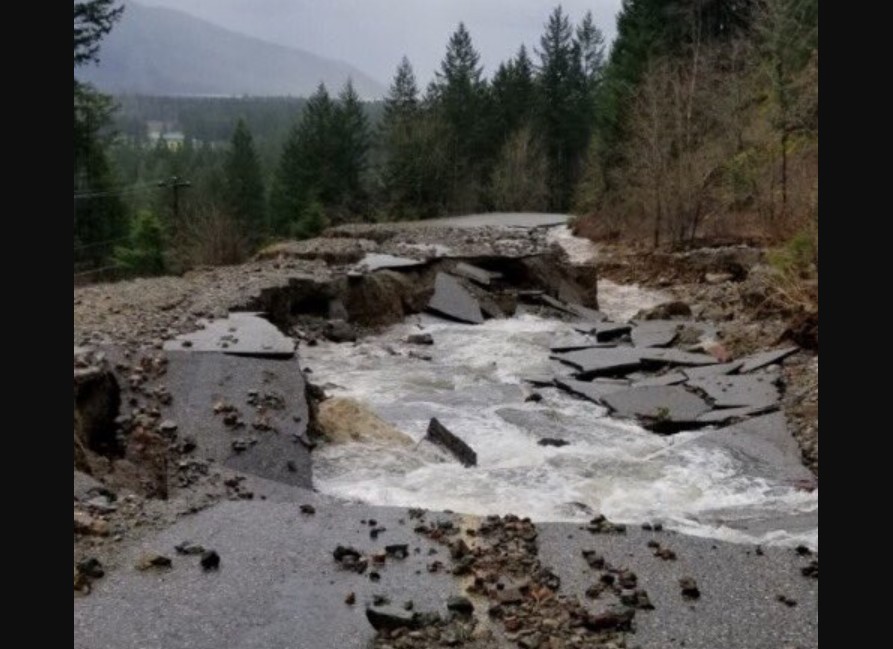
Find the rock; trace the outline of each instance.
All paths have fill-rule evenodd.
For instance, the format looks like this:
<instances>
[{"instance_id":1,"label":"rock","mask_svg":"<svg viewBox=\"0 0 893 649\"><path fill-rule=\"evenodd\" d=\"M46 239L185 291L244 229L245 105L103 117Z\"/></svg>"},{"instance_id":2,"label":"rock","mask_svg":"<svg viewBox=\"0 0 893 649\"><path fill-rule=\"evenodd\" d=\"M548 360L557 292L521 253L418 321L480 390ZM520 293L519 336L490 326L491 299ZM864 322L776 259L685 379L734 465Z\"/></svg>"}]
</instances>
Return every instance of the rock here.
<instances>
[{"instance_id":1,"label":"rock","mask_svg":"<svg viewBox=\"0 0 893 649\"><path fill-rule=\"evenodd\" d=\"M299 508L302 514L312 515L316 513L315 506L308 504L302 504Z\"/></svg>"},{"instance_id":2,"label":"rock","mask_svg":"<svg viewBox=\"0 0 893 649\"><path fill-rule=\"evenodd\" d=\"M407 338L407 343L411 344L420 345L433 345L434 343L433 337L428 333L422 333L418 334L410 334Z\"/></svg>"},{"instance_id":3,"label":"rock","mask_svg":"<svg viewBox=\"0 0 893 649\"><path fill-rule=\"evenodd\" d=\"M583 550L582 555L591 569L603 569L605 566L605 560L602 555L593 550Z\"/></svg>"},{"instance_id":4,"label":"rock","mask_svg":"<svg viewBox=\"0 0 893 649\"><path fill-rule=\"evenodd\" d=\"M216 570L219 569L220 563L220 556L215 550L207 550L201 554L200 564L204 571Z\"/></svg>"},{"instance_id":5,"label":"rock","mask_svg":"<svg viewBox=\"0 0 893 649\"><path fill-rule=\"evenodd\" d=\"M533 392L525 398L525 402L531 402L538 403L542 401L543 399L542 395L536 392Z\"/></svg>"},{"instance_id":6,"label":"rock","mask_svg":"<svg viewBox=\"0 0 893 649\"><path fill-rule=\"evenodd\" d=\"M565 440L553 438L541 438L537 443L542 446L547 446L562 447L571 443Z\"/></svg>"},{"instance_id":7,"label":"rock","mask_svg":"<svg viewBox=\"0 0 893 649\"><path fill-rule=\"evenodd\" d=\"M76 512L74 514L74 533L77 534L93 536L108 536L110 532L109 524L105 521L101 519L95 518L83 512Z\"/></svg>"},{"instance_id":8,"label":"rock","mask_svg":"<svg viewBox=\"0 0 893 649\"><path fill-rule=\"evenodd\" d=\"M178 428L178 424L171 420L164 420L159 426L159 431L164 434L171 434L176 432Z\"/></svg>"},{"instance_id":9,"label":"rock","mask_svg":"<svg viewBox=\"0 0 893 649\"><path fill-rule=\"evenodd\" d=\"M584 626L591 631L595 632L617 630L629 630L635 613L634 609L625 609L621 611L613 610L595 614L587 614L584 620Z\"/></svg>"},{"instance_id":10,"label":"rock","mask_svg":"<svg viewBox=\"0 0 893 649\"><path fill-rule=\"evenodd\" d=\"M418 619L415 614L396 607L388 606L384 606L379 608L366 607L366 617L370 624L378 631L405 628L413 629L418 628Z\"/></svg>"},{"instance_id":11,"label":"rock","mask_svg":"<svg viewBox=\"0 0 893 649\"><path fill-rule=\"evenodd\" d=\"M102 578L105 575L104 570L100 561L94 557L90 557L78 562L76 566L76 570L90 579Z\"/></svg>"},{"instance_id":12,"label":"rock","mask_svg":"<svg viewBox=\"0 0 893 649\"><path fill-rule=\"evenodd\" d=\"M377 607L384 606L390 604L390 601L388 597L382 594L373 594L373 606Z\"/></svg>"},{"instance_id":13,"label":"rock","mask_svg":"<svg viewBox=\"0 0 893 649\"><path fill-rule=\"evenodd\" d=\"M349 605L353 605L354 604L356 600L356 596L354 592L350 592L345 598L345 604Z\"/></svg>"},{"instance_id":14,"label":"rock","mask_svg":"<svg viewBox=\"0 0 893 649\"><path fill-rule=\"evenodd\" d=\"M809 565L801 568L801 573L803 576L818 579L818 560L814 560L809 563Z\"/></svg>"},{"instance_id":15,"label":"rock","mask_svg":"<svg viewBox=\"0 0 893 649\"><path fill-rule=\"evenodd\" d=\"M635 592L635 601L634 606L639 609L646 610L652 610L655 608L650 599L647 593L644 589L637 589Z\"/></svg>"},{"instance_id":16,"label":"rock","mask_svg":"<svg viewBox=\"0 0 893 649\"><path fill-rule=\"evenodd\" d=\"M682 577L679 581L683 597L690 599L695 599L699 598L701 594L695 580L690 577Z\"/></svg>"},{"instance_id":17,"label":"rock","mask_svg":"<svg viewBox=\"0 0 893 649\"><path fill-rule=\"evenodd\" d=\"M405 559L409 553L408 548L408 544L393 544L385 546L385 551L387 555L399 559Z\"/></svg>"},{"instance_id":18,"label":"rock","mask_svg":"<svg viewBox=\"0 0 893 649\"><path fill-rule=\"evenodd\" d=\"M353 547L338 545L333 552L333 557L335 561L343 563L347 559L359 560L361 556L361 553Z\"/></svg>"},{"instance_id":19,"label":"rock","mask_svg":"<svg viewBox=\"0 0 893 649\"><path fill-rule=\"evenodd\" d=\"M172 565L172 560L168 557L155 553L148 553L141 556L136 565L136 569L143 571L155 568L170 568Z\"/></svg>"},{"instance_id":20,"label":"rock","mask_svg":"<svg viewBox=\"0 0 893 649\"><path fill-rule=\"evenodd\" d=\"M353 342L357 340L357 333L353 326L344 320L329 320L324 327L323 333L326 338L336 343L345 342Z\"/></svg>"},{"instance_id":21,"label":"rock","mask_svg":"<svg viewBox=\"0 0 893 649\"><path fill-rule=\"evenodd\" d=\"M440 315L462 322L474 324L479 324L484 321L479 304L475 299L460 283L456 278L444 273L440 272L436 275L434 292L428 304L428 309Z\"/></svg>"},{"instance_id":22,"label":"rock","mask_svg":"<svg viewBox=\"0 0 893 649\"><path fill-rule=\"evenodd\" d=\"M474 606L468 598L461 596L451 596L447 602L447 609L454 612L465 615L471 615L474 610Z\"/></svg>"},{"instance_id":23,"label":"rock","mask_svg":"<svg viewBox=\"0 0 893 649\"><path fill-rule=\"evenodd\" d=\"M463 539L459 539L450 543L449 546L450 555L453 560L459 560L468 555L471 551Z\"/></svg>"},{"instance_id":24,"label":"rock","mask_svg":"<svg viewBox=\"0 0 893 649\"><path fill-rule=\"evenodd\" d=\"M178 554L189 555L200 555L205 552L205 548L201 545L195 544L189 541L184 541L174 547Z\"/></svg>"},{"instance_id":25,"label":"rock","mask_svg":"<svg viewBox=\"0 0 893 649\"><path fill-rule=\"evenodd\" d=\"M518 647L521 649L539 649L542 641L541 635L537 633L526 636L524 636L518 640Z\"/></svg>"},{"instance_id":26,"label":"rock","mask_svg":"<svg viewBox=\"0 0 893 649\"><path fill-rule=\"evenodd\" d=\"M793 607L797 605L796 600L781 594L776 595L776 600L780 602L789 607Z\"/></svg>"},{"instance_id":27,"label":"rock","mask_svg":"<svg viewBox=\"0 0 893 649\"><path fill-rule=\"evenodd\" d=\"M667 320L675 318L684 318L693 316L690 306L686 303L681 301L673 301L661 304L650 309L640 311L633 319L636 320Z\"/></svg>"},{"instance_id":28,"label":"rock","mask_svg":"<svg viewBox=\"0 0 893 649\"><path fill-rule=\"evenodd\" d=\"M443 448L449 452L466 467L476 466L477 462L477 457L475 452L462 440L443 426L436 418L431 418L425 439Z\"/></svg>"}]
</instances>

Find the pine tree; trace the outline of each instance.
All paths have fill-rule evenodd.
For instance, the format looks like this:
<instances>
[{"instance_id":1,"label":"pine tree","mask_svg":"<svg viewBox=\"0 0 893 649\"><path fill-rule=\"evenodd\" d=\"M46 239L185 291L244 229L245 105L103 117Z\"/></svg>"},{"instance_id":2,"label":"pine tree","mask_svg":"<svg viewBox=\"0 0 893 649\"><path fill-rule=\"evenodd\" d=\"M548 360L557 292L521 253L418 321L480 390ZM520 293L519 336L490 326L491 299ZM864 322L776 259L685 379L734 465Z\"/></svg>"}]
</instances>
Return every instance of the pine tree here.
<instances>
[{"instance_id":1,"label":"pine tree","mask_svg":"<svg viewBox=\"0 0 893 649\"><path fill-rule=\"evenodd\" d=\"M413 70L408 58L404 56L399 65L385 101L384 113L381 125L381 140L385 151L384 190L393 216L399 218L417 214L418 208L416 196L418 160L415 154L415 148L418 132L417 125L421 117L417 86Z\"/></svg>"},{"instance_id":2,"label":"pine tree","mask_svg":"<svg viewBox=\"0 0 893 649\"><path fill-rule=\"evenodd\" d=\"M109 124L114 105L111 99L74 77L73 82L74 141L74 181L75 197L74 230L76 257L100 265L107 260L111 249L104 242L122 238L127 232L127 219L124 205L114 192L115 178L107 157L101 130ZM115 7L115 0L75 0L73 19L73 68L97 62L101 39L122 15L123 7Z\"/></svg>"},{"instance_id":3,"label":"pine tree","mask_svg":"<svg viewBox=\"0 0 893 649\"><path fill-rule=\"evenodd\" d=\"M419 107L418 90L414 73L410 62L405 55L398 66L393 83L385 100L384 115L384 125L413 116Z\"/></svg>"},{"instance_id":4,"label":"pine tree","mask_svg":"<svg viewBox=\"0 0 893 649\"><path fill-rule=\"evenodd\" d=\"M578 27L576 33L576 39L581 51L583 72L589 84L593 89L600 80L605 66L605 42L604 35L595 23L591 11L587 11L582 22Z\"/></svg>"},{"instance_id":5,"label":"pine tree","mask_svg":"<svg viewBox=\"0 0 893 649\"><path fill-rule=\"evenodd\" d=\"M340 181L342 194L340 203L347 207L349 213L354 215L365 210L365 194L362 183L367 164L367 158L371 142L371 136L368 122L361 101L349 79L339 96L339 100L333 115L333 124L336 160L335 165L337 176Z\"/></svg>"},{"instance_id":6,"label":"pine tree","mask_svg":"<svg viewBox=\"0 0 893 649\"><path fill-rule=\"evenodd\" d=\"M275 174L270 198L271 224L275 234L284 235L288 234L293 224L299 221L311 198L311 189L307 186L305 176L305 162L299 126L295 125L290 131L283 148Z\"/></svg>"},{"instance_id":7,"label":"pine tree","mask_svg":"<svg viewBox=\"0 0 893 649\"><path fill-rule=\"evenodd\" d=\"M523 125L529 119L535 91L533 75L533 66L527 54L526 48L522 45L516 56L507 63L501 63L494 76L490 88L492 111L492 128L497 147L502 147L510 135Z\"/></svg>"},{"instance_id":8,"label":"pine tree","mask_svg":"<svg viewBox=\"0 0 893 649\"><path fill-rule=\"evenodd\" d=\"M577 170L588 142L588 129L586 109L586 91L581 49L573 38L573 31L568 17L558 5L551 14L540 42L538 121L545 143L549 166L550 205L553 210L566 211L569 207Z\"/></svg>"},{"instance_id":9,"label":"pine tree","mask_svg":"<svg viewBox=\"0 0 893 649\"><path fill-rule=\"evenodd\" d=\"M445 188L451 210L473 209L476 205L476 188L480 174L475 172L475 166L492 154L488 141L486 94L486 85L482 78L482 68L479 64L480 56L473 46L471 36L462 22L450 37L445 56L428 92L428 98L436 119L447 127L447 138L439 145L444 147L449 161Z\"/></svg>"},{"instance_id":10,"label":"pine tree","mask_svg":"<svg viewBox=\"0 0 893 649\"><path fill-rule=\"evenodd\" d=\"M157 275L165 272L164 247L164 238L163 229L160 221L155 214L147 210L141 210L136 216L132 225L128 246L122 246L115 249L114 257L116 262L125 270L136 275Z\"/></svg>"},{"instance_id":11,"label":"pine tree","mask_svg":"<svg viewBox=\"0 0 893 649\"><path fill-rule=\"evenodd\" d=\"M267 229L267 224L264 193L264 186L258 157L254 147L252 135L243 119L239 119L232 137L231 144L224 165L226 187L225 199L228 210L249 240L256 243L263 237Z\"/></svg>"}]
</instances>

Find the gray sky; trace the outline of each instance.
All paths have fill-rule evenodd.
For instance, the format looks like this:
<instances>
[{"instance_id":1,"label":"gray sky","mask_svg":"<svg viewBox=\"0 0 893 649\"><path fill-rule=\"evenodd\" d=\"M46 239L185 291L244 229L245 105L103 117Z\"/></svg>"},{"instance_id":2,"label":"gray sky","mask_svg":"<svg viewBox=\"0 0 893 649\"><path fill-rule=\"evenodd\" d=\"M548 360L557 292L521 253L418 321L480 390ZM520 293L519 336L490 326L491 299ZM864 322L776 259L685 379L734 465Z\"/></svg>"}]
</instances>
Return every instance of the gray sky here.
<instances>
[{"instance_id":1,"label":"gray sky","mask_svg":"<svg viewBox=\"0 0 893 649\"><path fill-rule=\"evenodd\" d=\"M226 28L277 43L307 50L320 55L349 62L388 86L402 54L409 55L422 89L431 78L443 55L449 35L461 20L466 23L488 77L499 63L513 54L523 42L531 52L538 40L549 13L558 0L141 0L142 4L176 8ZM592 11L596 22L610 42L615 33L615 19L622 0L564 0L561 4L573 21L578 22L588 9Z\"/></svg>"}]
</instances>

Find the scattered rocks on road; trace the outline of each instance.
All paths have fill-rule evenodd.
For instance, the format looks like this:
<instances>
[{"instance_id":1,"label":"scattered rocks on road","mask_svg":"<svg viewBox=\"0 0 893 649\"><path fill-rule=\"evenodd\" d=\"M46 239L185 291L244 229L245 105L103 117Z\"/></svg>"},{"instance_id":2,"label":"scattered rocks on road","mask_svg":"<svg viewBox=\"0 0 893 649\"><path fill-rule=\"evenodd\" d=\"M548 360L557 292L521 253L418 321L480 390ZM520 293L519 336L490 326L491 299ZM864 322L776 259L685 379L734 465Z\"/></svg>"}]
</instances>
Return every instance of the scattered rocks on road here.
<instances>
[{"instance_id":1,"label":"scattered rocks on road","mask_svg":"<svg viewBox=\"0 0 893 649\"><path fill-rule=\"evenodd\" d=\"M696 582L692 577L682 577L679 581L683 597L690 599L696 599L700 598L701 594Z\"/></svg>"},{"instance_id":2,"label":"scattered rocks on road","mask_svg":"<svg viewBox=\"0 0 893 649\"><path fill-rule=\"evenodd\" d=\"M200 565L204 571L219 570L221 559L218 553L214 550L207 550L201 554Z\"/></svg>"},{"instance_id":3,"label":"scattered rocks on road","mask_svg":"<svg viewBox=\"0 0 893 649\"><path fill-rule=\"evenodd\" d=\"M137 570L145 571L155 568L163 569L172 567L172 561L169 557L156 553L146 553L140 557L136 565Z\"/></svg>"}]
</instances>

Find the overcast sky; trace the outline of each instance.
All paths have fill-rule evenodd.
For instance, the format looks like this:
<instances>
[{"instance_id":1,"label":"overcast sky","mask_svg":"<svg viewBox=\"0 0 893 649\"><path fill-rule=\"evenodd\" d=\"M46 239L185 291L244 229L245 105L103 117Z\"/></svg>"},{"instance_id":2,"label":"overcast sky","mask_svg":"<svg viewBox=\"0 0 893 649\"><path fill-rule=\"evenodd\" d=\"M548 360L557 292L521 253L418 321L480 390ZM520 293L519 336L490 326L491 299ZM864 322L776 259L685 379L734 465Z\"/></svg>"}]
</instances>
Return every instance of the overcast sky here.
<instances>
[{"instance_id":1,"label":"overcast sky","mask_svg":"<svg viewBox=\"0 0 893 649\"><path fill-rule=\"evenodd\" d=\"M537 45L549 12L558 2L542 0L141 0L142 4L176 8L232 30L348 62L388 86L402 55L408 54L422 88L430 80L443 55L448 38L460 20L466 22L488 77L499 63L513 54L523 42L530 49ZM596 22L610 42L615 33L615 19L622 0L565 0L560 4L576 23L588 9L592 11Z\"/></svg>"}]
</instances>

